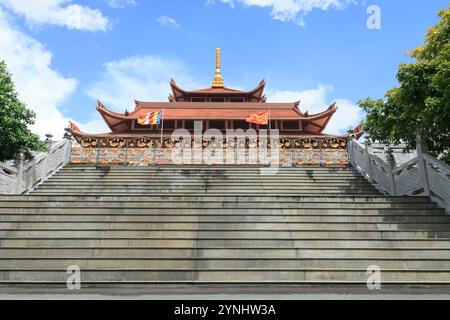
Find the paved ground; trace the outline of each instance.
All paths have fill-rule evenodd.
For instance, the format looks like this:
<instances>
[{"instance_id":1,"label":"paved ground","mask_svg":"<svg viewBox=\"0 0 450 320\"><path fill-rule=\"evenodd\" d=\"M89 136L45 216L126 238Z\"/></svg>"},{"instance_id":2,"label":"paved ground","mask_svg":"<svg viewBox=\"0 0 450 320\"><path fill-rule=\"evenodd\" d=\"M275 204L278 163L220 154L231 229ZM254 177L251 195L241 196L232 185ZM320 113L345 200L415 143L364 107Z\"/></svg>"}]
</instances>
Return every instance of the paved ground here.
<instances>
[{"instance_id":1,"label":"paved ground","mask_svg":"<svg viewBox=\"0 0 450 320\"><path fill-rule=\"evenodd\" d=\"M379 290L371 290L361 287L303 286L278 286L274 287L252 286L241 287L229 286L216 287L212 286L175 286L171 287L145 286L137 286L98 288L86 288L74 291L63 288L40 288L27 286L13 287L1 286L0 291L0 299L119 299L141 299L164 300L221 300L248 299L271 300L275 299L292 300L310 300L323 299L332 300L336 299L349 300L422 299L440 299L450 300L450 286L408 287L387 286Z\"/></svg>"}]
</instances>

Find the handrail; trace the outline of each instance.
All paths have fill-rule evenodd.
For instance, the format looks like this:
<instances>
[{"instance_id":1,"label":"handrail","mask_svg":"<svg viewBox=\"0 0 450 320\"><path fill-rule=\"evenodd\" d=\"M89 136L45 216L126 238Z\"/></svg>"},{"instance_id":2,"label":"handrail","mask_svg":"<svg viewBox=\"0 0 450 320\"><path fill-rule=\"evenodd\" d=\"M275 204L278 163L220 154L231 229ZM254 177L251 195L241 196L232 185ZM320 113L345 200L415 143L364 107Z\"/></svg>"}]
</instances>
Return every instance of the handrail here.
<instances>
[{"instance_id":1,"label":"handrail","mask_svg":"<svg viewBox=\"0 0 450 320\"><path fill-rule=\"evenodd\" d=\"M47 153L39 153L31 160L26 161L20 160L16 160L14 166L13 166L0 162L0 194L22 194L30 191L40 184L57 171L68 163L70 158L71 140L65 139L64 140L57 142L52 145Z\"/></svg>"},{"instance_id":2,"label":"handrail","mask_svg":"<svg viewBox=\"0 0 450 320\"><path fill-rule=\"evenodd\" d=\"M415 157L397 166L392 156L387 162L372 152L368 142L364 145L355 140L351 140L348 145L349 163L380 191L386 194L397 196L428 196L441 207L445 209L448 214L450 214L450 166L437 159L427 152L425 148L418 144L417 149L407 155ZM388 155L392 147L385 147ZM401 150L401 147L395 145L395 148ZM381 149L379 144L376 148ZM420 144L421 139L418 140Z\"/></svg>"}]
</instances>

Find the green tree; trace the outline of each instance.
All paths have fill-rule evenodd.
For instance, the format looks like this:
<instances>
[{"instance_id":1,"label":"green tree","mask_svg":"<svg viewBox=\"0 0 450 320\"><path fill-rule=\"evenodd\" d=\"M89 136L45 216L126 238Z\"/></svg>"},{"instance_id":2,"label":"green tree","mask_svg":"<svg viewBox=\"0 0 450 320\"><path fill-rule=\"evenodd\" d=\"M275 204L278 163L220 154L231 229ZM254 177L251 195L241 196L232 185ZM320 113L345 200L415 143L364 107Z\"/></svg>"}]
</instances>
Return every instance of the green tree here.
<instances>
[{"instance_id":1,"label":"green tree","mask_svg":"<svg viewBox=\"0 0 450 320\"><path fill-rule=\"evenodd\" d=\"M25 104L19 100L10 74L7 69L6 64L0 60L0 161L16 159L22 151L27 159L32 158L31 151L47 151L46 144L39 139L39 137L28 129L29 125L34 124L35 113L27 108Z\"/></svg>"},{"instance_id":2,"label":"green tree","mask_svg":"<svg viewBox=\"0 0 450 320\"><path fill-rule=\"evenodd\" d=\"M367 98L358 102L359 106L366 112L367 116L364 125L365 130L373 140L377 140L384 143L394 143L405 142L410 150L415 147L416 140L415 133L419 130L431 154L441 157L445 162L450 163L450 33L450 7L439 11L440 21L427 31L424 45L416 48L411 52L407 51L411 58L416 59L411 63L404 63L399 66L397 77L400 85L386 92L384 99L374 99Z\"/></svg>"}]
</instances>

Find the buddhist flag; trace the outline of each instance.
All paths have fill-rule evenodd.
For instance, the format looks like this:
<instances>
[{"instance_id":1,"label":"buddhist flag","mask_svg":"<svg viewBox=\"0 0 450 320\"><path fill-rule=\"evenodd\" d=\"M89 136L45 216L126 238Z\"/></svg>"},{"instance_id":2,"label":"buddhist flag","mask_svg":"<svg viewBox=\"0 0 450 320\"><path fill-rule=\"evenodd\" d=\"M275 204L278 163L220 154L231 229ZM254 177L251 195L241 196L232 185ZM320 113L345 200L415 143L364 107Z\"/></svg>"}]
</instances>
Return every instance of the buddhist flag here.
<instances>
[{"instance_id":1,"label":"buddhist flag","mask_svg":"<svg viewBox=\"0 0 450 320\"><path fill-rule=\"evenodd\" d=\"M269 116L269 112L267 111L256 114L252 114L247 117L246 122L262 125L267 125L268 123Z\"/></svg>"},{"instance_id":2,"label":"buddhist flag","mask_svg":"<svg viewBox=\"0 0 450 320\"><path fill-rule=\"evenodd\" d=\"M153 125L160 124L161 120L161 118L162 110L158 111L150 112L143 114L141 114L137 120L138 124L143 125Z\"/></svg>"}]
</instances>

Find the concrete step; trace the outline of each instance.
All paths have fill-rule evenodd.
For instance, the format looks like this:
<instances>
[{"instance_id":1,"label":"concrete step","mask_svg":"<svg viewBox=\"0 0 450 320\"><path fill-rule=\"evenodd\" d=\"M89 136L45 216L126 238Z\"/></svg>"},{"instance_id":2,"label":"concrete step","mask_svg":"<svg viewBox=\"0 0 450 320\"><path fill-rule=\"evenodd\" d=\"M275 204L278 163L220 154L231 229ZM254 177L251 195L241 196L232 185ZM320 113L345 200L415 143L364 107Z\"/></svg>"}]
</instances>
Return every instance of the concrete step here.
<instances>
[{"instance_id":1,"label":"concrete step","mask_svg":"<svg viewBox=\"0 0 450 320\"><path fill-rule=\"evenodd\" d=\"M382 268L382 283L411 284L450 284L450 218L427 197L390 197L382 195L352 168L281 168L278 174L270 176L261 175L259 167L138 167L94 167L68 166L58 172L29 195L13 196L0 196L0 284L66 284L68 265L81 266L83 283L118 284L206 284L210 283L289 284L311 284L320 283L365 285L368 275L367 266L376 265Z\"/></svg>"},{"instance_id":2,"label":"concrete step","mask_svg":"<svg viewBox=\"0 0 450 320\"><path fill-rule=\"evenodd\" d=\"M194 201L221 202L281 202L326 202L337 202L378 203L382 202L407 203L415 202L426 203L432 203L428 197L403 197L376 195L371 196L359 195L353 195L349 196L343 195L330 195L322 194L310 196L290 194L278 194L280 193L266 194L256 193L245 195L238 193L208 195L208 194L203 195L193 194L187 192L182 195L174 195L171 193L158 193L150 194L145 197L130 195L102 196L90 195L92 196L54 196L24 195L0 195L0 207L2 203L18 203L22 204L31 203L52 203L56 202L67 203L72 202L76 203L95 202L121 203L128 202L139 202L143 203L169 201L188 202Z\"/></svg>"},{"instance_id":3,"label":"concrete step","mask_svg":"<svg viewBox=\"0 0 450 320\"><path fill-rule=\"evenodd\" d=\"M96 257L68 259L58 257L54 258L6 258L0 257L0 268L8 269L15 268L38 268L42 270L49 269L58 269L65 270L72 265L76 265L82 269L96 268L100 269L115 268L161 268L165 269L176 268L200 268L204 269L215 268L300 268L325 268L329 269L356 268L361 268L367 270L368 266L376 265L382 269L400 269L404 270L419 269L437 270L450 269L450 259L440 259L378 258L374 259L360 258L315 258L311 259L307 258L265 258L261 259L255 258L214 258L216 259L202 257L180 258L176 259L151 257L125 258L102 258Z\"/></svg>"},{"instance_id":4,"label":"concrete step","mask_svg":"<svg viewBox=\"0 0 450 320\"><path fill-rule=\"evenodd\" d=\"M150 178L145 176L140 175L134 176L130 180L129 176L122 176L118 177L113 175L98 175L76 174L58 174L51 176L48 181L69 182L76 180L81 182L94 181L102 180L100 181L121 182L125 181L132 182L164 182L169 181L201 182L207 180L213 182L218 180L213 176L211 177L202 175L194 176L168 175L164 176L155 176ZM321 182L328 181L332 182L349 181L368 183L368 181L361 176L350 175L342 176L338 175L302 176L287 177L273 176L266 176L256 175L250 177L254 180L268 182L278 182L282 181L289 182L309 182L314 181ZM220 177L220 180L224 181L241 182L246 182L249 180L249 176L230 176L226 177Z\"/></svg>"},{"instance_id":5,"label":"concrete step","mask_svg":"<svg viewBox=\"0 0 450 320\"><path fill-rule=\"evenodd\" d=\"M431 203L395 203L382 202L378 203L332 202L317 203L311 202L251 202L247 203L239 202L223 202L206 201L200 202L196 201L188 202L167 201L165 202L146 202L148 203L130 202L121 204L102 202L104 203L86 202L81 205L74 203L49 203L46 205L43 203L30 203L22 206L17 203L2 203L0 209L0 213L10 213L12 212L33 213L35 209L40 209L46 212L60 212L70 210L75 213L80 210L115 209L125 210L128 209L132 212L136 212L154 209L192 209L193 214L196 210L209 209L224 209L228 208L237 210L250 209L272 210L291 209L353 209L426 209L436 209L435 204Z\"/></svg>"},{"instance_id":6,"label":"concrete step","mask_svg":"<svg viewBox=\"0 0 450 320\"><path fill-rule=\"evenodd\" d=\"M186 191L193 194L199 195L214 195L228 193L233 194L238 191L243 195L250 194L257 192L264 194L282 193L286 192L294 195L305 196L310 196L326 194L329 195L360 195L364 196L379 195L378 191L368 188L346 188L342 187L338 188L282 188L275 189L271 188L256 187L252 189L242 188L211 188L205 187L185 189L181 187L172 187L168 186L164 188L150 188L146 189L142 188L137 189L129 187L105 188L86 188L82 189L72 188L43 188L33 192L36 195L66 195L70 196L74 195L87 196L91 195L106 196L121 195L125 193L132 193L139 196L152 195L156 192L167 193L172 193L172 195L183 195Z\"/></svg>"},{"instance_id":7,"label":"concrete step","mask_svg":"<svg viewBox=\"0 0 450 320\"><path fill-rule=\"evenodd\" d=\"M161 192L174 191L177 189L181 189L187 192L192 191L204 190L208 189L215 190L233 191L238 192L244 191L252 193L262 190L272 190L276 192L286 190L286 191L293 190L322 190L326 193L338 190L364 190L371 191L375 190L373 186L367 185L341 184L332 185L312 183L313 184L306 184L288 185L280 184L276 185L262 184L255 182L252 184L231 184L227 183L219 184L213 184L205 183L194 185L187 185L170 183L153 185L144 185L136 186L126 183L113 185L109 184L99 183L85 184L87 185L77 184L68 185L64 184L44 184L38 189L43 190L60 190L71 191L69 190L80 191L87 190L92 192L93 190L104 191L112 190L117 191L123 190L130 191L146 191Z\"/></svg>"},{"instance_id":8,"label":"concrete step","mask_svg":"<svg viewBox=\"0 0 450 320\"><path fill-rule=\"evenodd\" d=\"M238 269L174 269L170 270L164 269L122 269L94 270L90 269L82 271L82 280L84 284L93 283L139 283L146 282L163 283L206 282L212 283L219 282L239 282L243 283L260 282L269 282L308 283L332 281L337 282L341 281L350 282L366 283L368 277L366 269L350 269L344 270L322 269ZM382 276L384 283L390 282L395 283L401 282L406 283L450 283L450 269L436 270L419 269L407 270L383 270ZM0 282L17 282L40 281L65 283L69 276L65 271L60 269L52 270L23 270L8 269L0 271Z\"/></svg>"},{"instance_id":9,"label":"concrete step","mask_svg":"<svg viewBox=\"0 0 450 320\"><path fill-rule=\"evenodd\" d=\"M109 182L104 180L86 181L73 181L67 182L55 181L47 181L43 187L47 187L51 186L84 188L89 187L129 187L140 188L159 187L163 185L190 187L239 187L239 188L257 186L271 187L276 188L290 186L294 188L301 187L333 187L331 188L340 187L371 188L374 187L364 182L335 182L327 181L319 182L315 181L305 182L294 181L280 182L270 182L256 181L238 182L230 181L214 182L204 181L194 182L172 181L159 182L149 181L139 183L126 181L118 182Z\"/></svg>"},{"instance_id":10,"label":"concrete step","mask_svg":"<svg viewBox=\"0 0 450 320\"><path fill-rule=\"evenodd\" d=\"M5 230L0 230L0 238L8 237L9 238L65 238L69 239L106 237L109 238L140 238L144 237L155 238L232 238L253 238L258 239L263 238L282 239L299 238L326 239L385 239L383 240L412 238L419 239L427 238L432 239L445 239L450 238L450 231L444 230L413 229L391 230L368 229L360 230L291 230L287 229L283 230L256 230L252 229L232 230L200 230L196 229L188 230L171 230L167 229L153 230L106 230L102 229L92 230L79 229L73 228L64 230L52 229L24 229L20 228Z\"/></svg>"},{"instance_id":11,"label":"concrete step","mask_svg":"<svg viewBox=\"0 0 450 320\"><path fill-rule=\"evenodd\" d=\"M219 169L211 170L198 170L168 169L156 169L149 167L136 170L128 168L124 169L113 169L109 170L95 169L86 170L72 169L64 169L57 172L58 175L128 175L132 176L139 175L168 176L166 175L190 176L195 177L200 175L205 177L210 176L229 176L233 177L246 176L274 177L299 176L328 175L332 176L349 175L360 176L359 172L354 170L314 170L316 169L304 170L300 169L296 170L287 170L284 168L279 168L276 170L268 173L260 168L253 170L223 170Z\"/></svg>"},{"instance_id":12,"label":"concrete step","mask_svg":"<svg viewBox=\"0 0 450 320\"><path fill-rule=\"evenodd\" d=\"M329 257L338 258L364 258L368 259L385 258L404 258L425 259L429 258L438 259L450 259L450 248L367 248L363 250L359 248L355 249L351 248L287 248L275 247L231 248L203 248L197 247L193 248L151 247L146 248L142 247L138 248L123 247L113 248L104 248L100 247L92 248L60 247L40 247L14 248L0 247L0 256L3 258L31 258L35 257L84 258L90 257L109 258L138 258L149 257L174 258L172 259L193 257L216 258L325 258Z\"/></svg>"},{"instance_id":13,"label":"concrete step","mask_svg":"<svg viewBox=\"0 0 450 320\"><path fill-rule=\"evenodd\" d=\"M210 222L202 221L190 222L168 221L161 222L157 221L151 222L121 222L117 221L91 222L87 221L71 222L31 221L8 222L0 221L0 230L15 230L19 228L22 230L70 230L74 229L91 230L103 230L107 231L122 230L136 231L141 230L200 230L204 231L213 230L221 230L225 231L232 230L249 230L253 231L260 230L290 230L295 231L299 230L303 231L312 230L379 230L383 231L412 230L435 230L450 231L450 222L423 222L419 223L413 222L370 222L366 221L362 222L334 222L332 225L329 221L308 223L306 222L232 222Z\"/></svg>"},{"instance_id":14,"label":"concrete step","mask_svg":"<svg viewBox=\"0 0 450 320\"><path fill-rule=\"evenodd\" d=\"M215 167L211 166L195 167L189 167L182 165L184 166L174 166L170 167L166 166L154 167L149 166L147 167L107 167L103 166L95 167L66 167L59 171L59 173L65 173L72 172L77 173L81 172L86 173L86 172L99 173L124 173L128 174L139 173L169 173L192 174L200 173L205 174L222 174L226 173L231 174L259 174L262 168L269 168L267 167L253 167L245 166L240 168L236 167ZM347 173L359 173L355 169L347 167L348 168L334 168L320 167L308 168L296 167L298 168L279 167L276 174L301 174L326 173L330 174Z\"/></svg>"},{"instance_id":15,"label":"concrete step","mask_svg":"<svg viewBox=\"0 0 450 320\"><path fill-rule=\"evenodd\" d=\"M393 208L344 208L340 209L307 207L298 209L284 209L260 208L252 209L246 208L242 209L230 208L167 208L131 208L87 207L63 206L56 208L45 208L44 206L34 207L28 208L0 208L0 215L7 216L12 216L16 215L23 216L43 215L47 216L51 215L58 216L70 215L75 217L119 215L132 216L141 216L145 215L158 216L162 215L193 216L205 216L214 215L218 217L230 216L238 214L249 216L272 216L276 217L307 216L315 216L319 215L331 217L340 216L356 216L361 215L386 217L387 221L393 216L420 216L425 217L437 215L444 215L443 209L434 208L428 209L418 209L411 206L405 206L399 209Z\"/></svg>"},{"instance_id":16,"label":"concrete step","mask_svg":"<svg viewBox=\"0 0 450 320\"><path fill-rule=\"evenodd\" d=\"M19 223L23 222L58 223L166 223L267 223L372 223L444 223L450 223L450 217L442 215L392 215L388 216L376 215L329 215L325 214L317 215L278 215L274 214L268 215L230 215L226 214L216 215L202 215L196 214L180 216L175 214L159 215L149 215L144 213L137 215L129 214L125 215L119 214L103 214L105 215L88 214L0 214L0 223Z\"/></svg>"},{"instance_id":17,"label":"concrete step","mask_svg":"<svg viewBox=\"0 0 450 320\"><path fill-rule=\"evenodd\" d=\"M425 238L421 239L386 240L378 239L361 239L356 242L352 239L297 239L293 238L287 239L259 239L237 238L232 239L220 238L188 238L172 239L154 238L150 239L146 238L139 239L133 238L116 239L100 237L98 238L84 238L72 239L60 238L56 239L48 238L0 238L0 247L30 248L41 247L64 247L93 248L97 247L108 248L129 247L129 248L152 247L165 247L174 248L187 247L224 248L233 247L237 248L244 247L281 247L304 248L346 248L359 249L363 250L369 248L429 248L450 249L450 239L429 239Z\"/></svg>"}]
</instances>

